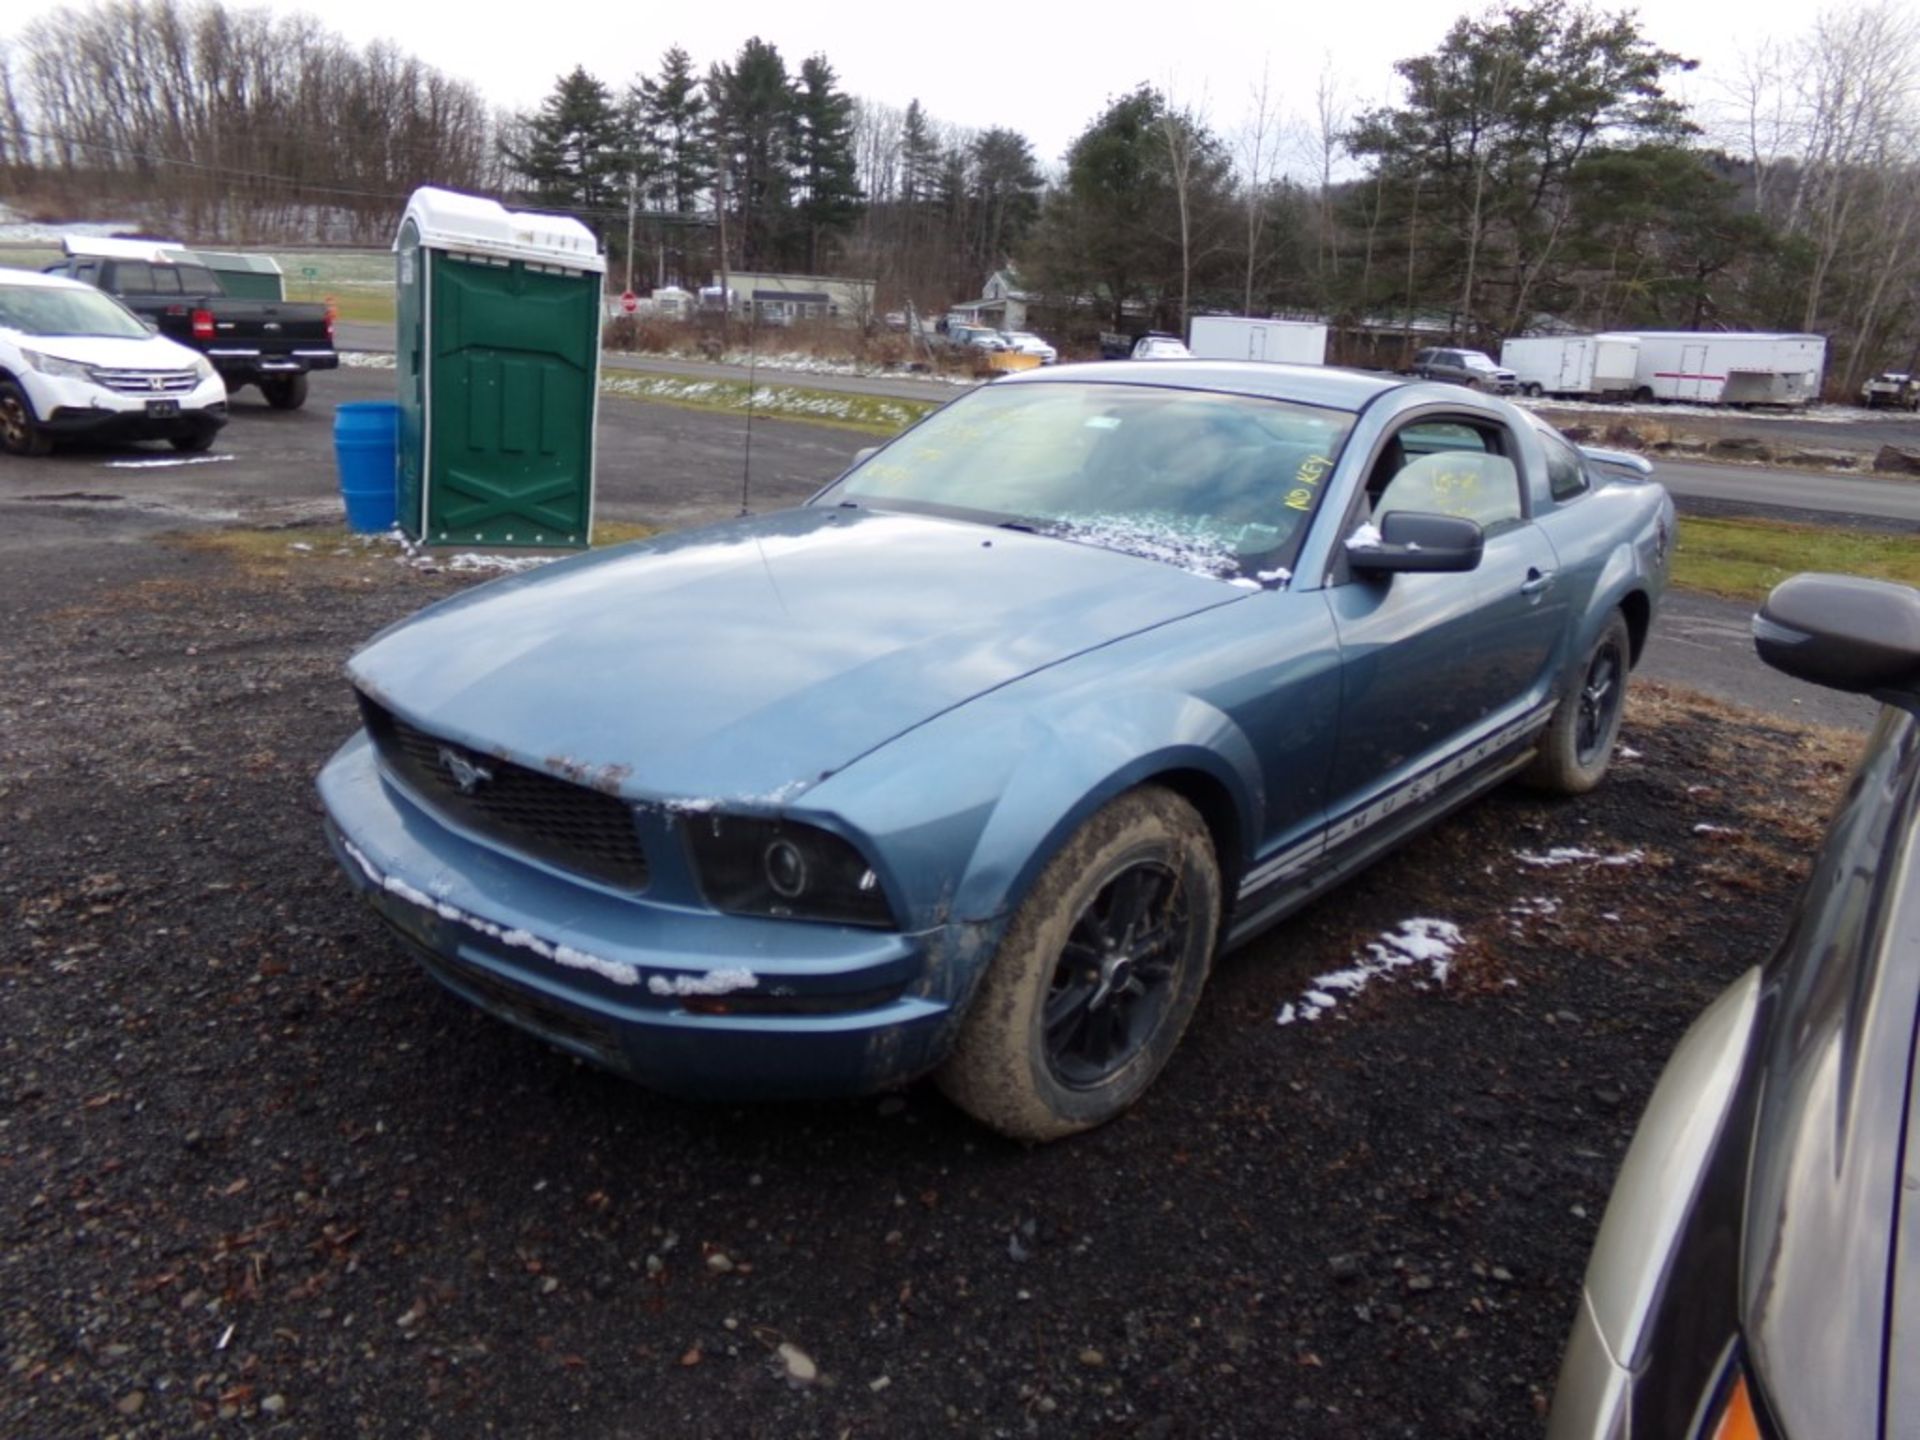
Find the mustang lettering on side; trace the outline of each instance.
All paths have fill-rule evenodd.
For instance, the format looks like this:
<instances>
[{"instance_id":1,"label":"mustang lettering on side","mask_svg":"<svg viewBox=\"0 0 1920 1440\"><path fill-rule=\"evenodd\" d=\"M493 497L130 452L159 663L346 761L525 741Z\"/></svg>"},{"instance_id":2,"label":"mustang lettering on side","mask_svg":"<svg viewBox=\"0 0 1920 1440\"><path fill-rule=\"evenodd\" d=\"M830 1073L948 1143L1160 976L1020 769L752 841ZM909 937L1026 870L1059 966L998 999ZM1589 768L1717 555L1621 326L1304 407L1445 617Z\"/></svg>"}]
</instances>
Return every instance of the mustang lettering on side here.
<instances>
[{"instance_id":1,"label":"mustang lettering on side","mask_svg":"<svg viewBox=\"0 0 1920 1440\"><path fill-rule=\"evenodd\" d=\"M1005 1134L1046 1140L1107 1121L1144 1093L1182 1038L1215 955L1253 936L1474 795L1512 776L1570 795L1599 784L1613 751L1627 682L1665 587L1673 505L1636 458L1581 450L1504 400L1452 386L1314 368L1191 361L1045 367L981 387L866 457L803 506L584 556L462 593L383 633L350 662L365 724L320 774L329 832L346 874L439 982L492 1013L655 1088L713 1098L859 1094L931 1074L958 1104Z\"/></svg>"}]
</instances>

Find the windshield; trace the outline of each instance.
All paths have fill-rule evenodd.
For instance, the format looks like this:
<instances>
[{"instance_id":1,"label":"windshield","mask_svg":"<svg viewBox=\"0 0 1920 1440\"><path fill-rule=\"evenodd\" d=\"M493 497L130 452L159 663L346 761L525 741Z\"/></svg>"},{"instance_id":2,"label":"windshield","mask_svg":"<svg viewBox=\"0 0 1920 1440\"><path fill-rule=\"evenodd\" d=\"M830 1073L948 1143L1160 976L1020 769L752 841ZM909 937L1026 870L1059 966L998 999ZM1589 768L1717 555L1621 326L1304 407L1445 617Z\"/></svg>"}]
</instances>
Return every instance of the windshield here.
<instances>
[{"instance_id":1,"label":"windshield","mask_svg":"<svg viewBox=\"0 0 1920 1440\"><path fill-rule=\"evenodd\" d=\"M1157 387L1086 382L988 386L932 415L828 489L815 503L920 511L1021 528L1163 561L1219 578L1266 578L1289 562L1351 427L1351 414L1268 399Z\"/></svg>"},{"instance_id":2,"label":"windshield","mask_svg":"<svg viewBox=\"0 0 1920 1440\"><path fill-rule=\"evenodd\" d=\"M151 333L140 320L116 300L95 289L46 286L0 285L0 326L33 336L57 336L127 338L146 338Z\"/></svg>"}]
</instances>

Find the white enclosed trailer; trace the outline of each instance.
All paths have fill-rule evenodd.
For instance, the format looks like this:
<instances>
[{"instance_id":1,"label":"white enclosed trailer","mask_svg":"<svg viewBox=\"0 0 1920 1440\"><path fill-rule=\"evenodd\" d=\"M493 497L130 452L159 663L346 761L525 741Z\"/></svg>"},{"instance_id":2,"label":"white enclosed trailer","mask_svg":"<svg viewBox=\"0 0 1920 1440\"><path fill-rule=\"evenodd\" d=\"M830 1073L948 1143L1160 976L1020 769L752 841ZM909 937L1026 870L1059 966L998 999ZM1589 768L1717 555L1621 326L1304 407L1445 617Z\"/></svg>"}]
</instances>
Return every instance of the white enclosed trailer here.
<instances>
[{"instance_id":1,"label":"white enclosed trailer","mask_svg":"<svg viewBox=\"0 0 1920 1440\"><path fill-rule=\"evenodd\" d=\"M1637 388L1639 340L1633 335L1605 334L1582 336L1529 337L1507 340L1502 347L1501 364L1515 373L1522 394L1586 398L1623 398Z\"/></svg>"},{"instance_id":2,"label":"white enclosed trailer","mask_svg":"<svg viewBox=\"0 0 1920 1440\"><path fill-rule=\"evenodd\" d=\"M1634 398L1712 404L1804 405L1819 398L1824 371L1827 341L1818 335L1778 333L1632 332L1640 343Z\"/></svg>"},{"instance_id":3,"label":"white enclosed trailer","mask_svg":"<svg viewBox=\"0 0 1920 1440\"><path fill-rule=\"evenodd\" d=\"M1241 317L1204 316L1191 319L1189 348L1196 359L1245 360L1316 365L1325 364L1327 328L1323 323Z\"/></svg>"}]
</instances>

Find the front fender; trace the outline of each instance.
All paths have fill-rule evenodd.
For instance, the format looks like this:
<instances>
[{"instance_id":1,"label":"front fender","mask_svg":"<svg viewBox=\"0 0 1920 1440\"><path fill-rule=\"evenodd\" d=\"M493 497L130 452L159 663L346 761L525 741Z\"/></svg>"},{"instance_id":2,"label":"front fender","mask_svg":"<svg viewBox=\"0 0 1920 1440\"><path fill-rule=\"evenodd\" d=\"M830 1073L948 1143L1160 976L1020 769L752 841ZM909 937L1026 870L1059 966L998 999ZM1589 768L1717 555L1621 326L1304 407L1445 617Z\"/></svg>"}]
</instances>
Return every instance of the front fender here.
<instances>
[{"instance_id":1,"label":"front fender","mask_svg":"<svg viewBox=\"0 0 1920 1440\"><path fill-rule=\"evenodd\" d=\"M1248 738L1224 712L1193 695L1153 690L1088 701L1053 720L1038 743L1023 755L988 818L954 898L954 919L981 922L1012 912L1050 859L1082 823L1118 794L1156 777L1177 771L1205 774L1231 802L1242 847L1258 832L1264 790L1260 767ZM1245 854L1221 855L1223 869L1237 869Z\"/></svg>"}]
</instances>

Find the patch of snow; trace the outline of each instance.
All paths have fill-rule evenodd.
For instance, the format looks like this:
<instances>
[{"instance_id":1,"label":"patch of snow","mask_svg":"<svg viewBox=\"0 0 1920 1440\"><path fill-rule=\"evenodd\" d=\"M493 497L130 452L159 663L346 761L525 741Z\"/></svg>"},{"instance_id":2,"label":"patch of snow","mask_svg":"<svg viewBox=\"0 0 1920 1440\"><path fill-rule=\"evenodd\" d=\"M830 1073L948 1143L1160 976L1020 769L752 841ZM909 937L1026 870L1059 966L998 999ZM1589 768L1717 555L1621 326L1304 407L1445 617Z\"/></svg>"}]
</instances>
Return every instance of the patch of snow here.
<instances>
[{"instance_id":1,"label":"patch of snow","mask_svg":"<svg viewBox=\"0 0 1920 1440\"><path fill-rule=\"evenodd\" d=\"M129 469L168 468L230 462L236 458L230 454L218 454L175 458L111 461L105 462L105 468Z\"/></svg>"},{"instance_id":2,"label":"patch of snow","mask_svg":"<svg viewBox=\"0 0 1920 1440\"><path fill-rule=\"evenodd\" d=\"M1717 834L1730 834L1735 833L1731 828L1703 822L1695 824L1692 828L1692 833L1701 836Z\"/></svg>"},{"instance_id":3,"label":"patch of snow","mask_svg":"<svg viewBox=\"0 0 1920 1440\"><path fill-rule=\"evenodd\" d=\"M1289 569L1282 567L1267 571L1258 572L1255 577L1259 582L1266 583L1288 584L1292 577L1292 573Z\"/></svg>"},{"instance_id":4,"label":"patch of snow","mask_svg":"<svg viewBox=\"0 0 1920 1440\"><path fill-rule=\"evenodd\" d=\"M443 561L429 562L448 571L458 573L519 573L552 563L558 556L512 556L474 552L462 552Z\"/></svg>"},{"instance_id":5,"label":"patch of snow","mask_svg":"<svg viewBox=\"0 0 1920 1440\"><path fill-rule=\"evenodd\" d=\"M348 368L360 368L380 370L396 370L396 359L392 353L350 350L340 350L339 355L339 365Z\"/></svg>"},{"instance_id":6,"label":"patch of snow","mask_svg":"<svg viewBox=\"0 0 1920 1440\"><path fill-rule=\"evenodd\" d=\"M1383 544L1382 534L1376 526L1370 522L1364 524L1351 534L1344 543L1349 550L1377 549Z\"/></svg>"},{"instance_id":7,"label":"patch of snow","mask_svg":"<svg viewBox=\"0 0 1920 1440\"><path fill-rule=\"evenodd\" d=\"M640 978L639 969L629 963L614 961L562 944L549 944L523 929L501 927L422 891L395 876L383 874L351 841L341 840L344 848L374 885L449 922L462 924L489 938L513 948L523 948L563 966L589 971L622 986L637 985Z\"/></svg>"},{"instance_id":8,"label":"patch of snow","mask_svg":"<svg viewBox=\"0 0 1920 1440\"><path fill-rule=\"evenodd\" d=\"M1512 403L1537 411L1578 411L1594 414L1652 417L1734 417L1764 425L1769 421L1804 422L1836 425L1900 420L1912 423L1920 422L1920 417L1883 408L1871 410L1850 405L1823 405L1744 412L1732 406L1666 402L1586 402L1566 400L1513 398Z\"/></svg>"},{"instance_id":9,"label":"patch of snow","mask_svg":"<svg viewBox=\"0 0 1920 1440\"><path fill-rule=\"evenodd\" d=\"M1626 760L1635 760L1643 758L1642 753L1629 746L1621 744L1616 752L1619 759Z\"/></svg>"},{"instance_id":10,"label":"patch of snow","mask_svg":"<svg viewBox=\"0 0 1920 1440\"><path fill-rule=\"evenodd\" d=\"M1284 1003L1276 1017L1276 1024L1286 1026L1300 1020L1315 1021L1338 1005L1335 992L1356 996L1374 982L1406 969L1425 966L1427 979L1436 984L1446 984L1455 952L1465 943L1461 930L1451 922L1428 918L1407 919L1365 946L1365 952L1349 967L1318 976L1297 1002Z\"/></svg>"},{"instance_id":11,"label":"patch of snow","mask_svg":"<svg viewBox=\"0 0 1920 1440\"><path fill-rule=\"evenodd\" d=\"M1579 847L1555 847L1543 853L1516 851L1515 856L1523 865L1539 868L1553 868L1582 863L1604 867L1618 867L1635 865L1644 862L1645 854L1639 848L1610 855Z\"/></svg>"},{"instance_id":12,"label":"patch of snow","mask_svg":"<svg viewBox=\"0 0 1920 1440\"><path fill-rule=\"evenodd\" d=\"M1099 514L1063 516L1048 523L1042 532L1058 538L1165 563L1208 578L1227 579L1239 565L1234 551L1204 519L1168 514L1137 515Z\"/></svg>"},{"instance_id":13,"label":"patch of snow","mask_svg":"<svg viewBox=\"0 0 1920 1440\"><path fill-rule=\"evenodd\" d=\"M670 978L659 975L649 977L647 987L650 993L659 996L685 997L694 996L722 996L739 990L757 988L760 984L759 977L746 968L730 967L712 970L702 975L680 974Z\"/></svg>"}]
</instances>

